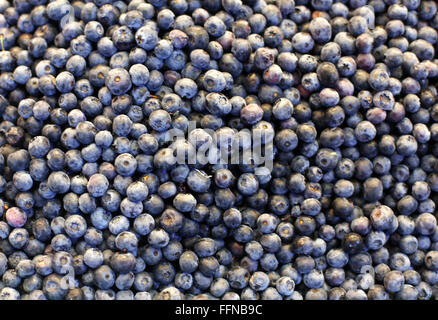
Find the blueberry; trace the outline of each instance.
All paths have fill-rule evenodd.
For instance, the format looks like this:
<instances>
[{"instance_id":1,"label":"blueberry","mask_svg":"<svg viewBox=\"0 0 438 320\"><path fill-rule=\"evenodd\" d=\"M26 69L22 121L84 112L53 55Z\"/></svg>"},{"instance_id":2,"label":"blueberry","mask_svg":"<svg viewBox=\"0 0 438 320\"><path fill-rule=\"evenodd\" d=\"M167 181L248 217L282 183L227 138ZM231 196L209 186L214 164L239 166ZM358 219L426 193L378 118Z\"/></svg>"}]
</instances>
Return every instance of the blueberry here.
<instances>
[{"instance_id":1,"label":"blueberry","mask_svg":"<svg viewBox=\"0 0 438 320\"><path fill-rule=\"evenodd\" d=\"M166 130L170 127L170 123L171 119L169 113L163 110L154 110L150 115L148 123L155 130L161 132Z\"/></svg>"},{"instance_id":2,"label":"blueberry","mask_svg":"<svg viewBox=\"0 0 438 320\"><path fill-rule=\"evenodd\" d=\"M191 79L187 78L183 78L175 82L175 91L179 96L190 99L194 97L196 95L197 91L196 83Z\"/></svg>"},{"instance_id":3,"label":"blueberry","mask_svg":"<svg viewBox=\"0 0 438 320\"><path fill-rule=\"evenodd\" d=\"M0 292L3 299L130 300L172 299L275 300L346 300L431 299L437 282L435 196L438 186L435 140L438 136L435 79L438 73L435 57L437 7L433 1L334 1L329 0L256 2L180 0L124 3L101 0L89 3L57 1L49 2L16 0L12 5L0 0L0 23L4 49L0 54L0 199L0 213L6 220L0 224L0 271L4 288ZM62 281L71 268L82 287L66 290ZM225 163L214 160L218 148Z\"/></svg>"},{"instance_id":4,"label":"blueberry","mask_svg":"<svg viewBox=\"0 0 438 320\"><path fill-rule=\"evenodd\" d=\"M112 94L117 95L121 95L125 93L130 89L132 85L131 80L129 73L125 70L120 68L116 68L109 71L107 76L105 80L105 84L111 92Z\"/></svg>"},{"instance_id":5,"label":"blueberry","mask_svg":"<svg viewBox=\"0 0 438 320\"><path fill-rule=\"evenodd\" d=\"M205 74L203 80L203 85L206 90L210 92L219 92L223 91L226 85L225 77L223 76L222 72L215 70L208 70Z\"/></svg>"}]
</instances>

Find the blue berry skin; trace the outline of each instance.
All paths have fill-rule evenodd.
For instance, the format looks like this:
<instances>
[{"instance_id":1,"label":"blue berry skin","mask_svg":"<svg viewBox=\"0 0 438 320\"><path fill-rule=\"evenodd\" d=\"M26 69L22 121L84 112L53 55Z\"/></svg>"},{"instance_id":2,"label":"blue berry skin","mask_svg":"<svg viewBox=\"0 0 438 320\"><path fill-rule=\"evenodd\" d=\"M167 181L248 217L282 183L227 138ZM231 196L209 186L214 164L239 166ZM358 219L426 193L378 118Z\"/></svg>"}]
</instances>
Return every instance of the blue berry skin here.
<instances>
[{"instance_id":1,"label":"blue berry skin","mask_svg":"<svg viewBox=\"0 0 438 320\"><path fill-rule=\"evenodd\" d=\"M188 99L192 98L196 95L197 91L196 83L191 79L187 78L182 78L175 83L175 92L180 96Z\"/></svg>"},{"instance_id":2,"label":"blue berry skin","mask_svg":"<svg viewBox=\"0 0 438 320\"><path fill-rule=\"evenodd\" d=\"M138 64L133 64L129 70L131 78L133 84L137 86L141 86L147 84L147 83L149 79L149 71L144 65Z\"/></svg>"},{"instance_id":3,"label":"blue berry skin","mask_svg":"<svg viewBox=\"0 0 438 320\"><path fill-rule=\"evenodd\" d=\"M105 84L111 92L113 94L117 95L121 95L125 93L131 88L132 84L129 73L125 70L120 68L116 68L109 71L107 76L105 80Z\"/></svg>"},{"instance_id":4,"label":"blue berry skin","mask_svg":"<svg viewBox=\"0 0 438 320\"><path fill-rule=\"evenodd\" d=\"M352 1L312 0L246 1L154 0L149 3L100 0L90 2L0 1L2 45L0 56L0 215L5 220L0 222L0 300L202 300L426 300L435 298L434 286L438 283L437 224L436 216L438 116L437 91L437 4L433 1ZM66 289L64 281L72 270L75 289Z\"/></svg>"}]
</instances>

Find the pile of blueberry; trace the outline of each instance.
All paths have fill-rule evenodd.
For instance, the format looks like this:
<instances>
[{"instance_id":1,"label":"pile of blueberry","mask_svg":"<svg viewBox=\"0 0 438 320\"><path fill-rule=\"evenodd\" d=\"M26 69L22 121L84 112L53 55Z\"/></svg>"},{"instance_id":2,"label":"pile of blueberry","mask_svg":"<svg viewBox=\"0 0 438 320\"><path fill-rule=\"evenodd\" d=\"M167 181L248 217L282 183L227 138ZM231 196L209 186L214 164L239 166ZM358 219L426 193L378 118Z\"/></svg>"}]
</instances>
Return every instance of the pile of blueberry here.
<instances>
[{"instance_id":1,"label":"pile of blueberry","mask_svg":"<svg viewBox=\"0 0 438 320\"><path fill-rule=\"evenodd\" d=\"M438 24L437 1L430 0L63 0L0 0L0 299L85 300L217 299L228 300L337 300L438 299L438 232L436 215L438 200ZM232 163L177 162L177 150L189 155L193 148L216 143L210 132L222 137L220 145L230 152L233 141L244 133L264 132L263 146L272 145L272 169L256 161ZM170 131L183 133L181 139L168 141ZM250 152L252 141L238 145L243 152ZM196 130L189 130L190 123L196 123Z\"/></svg>"}]
</instances>

